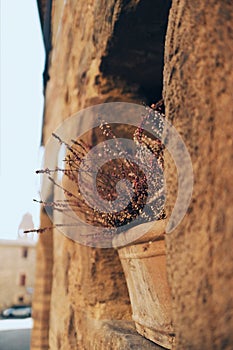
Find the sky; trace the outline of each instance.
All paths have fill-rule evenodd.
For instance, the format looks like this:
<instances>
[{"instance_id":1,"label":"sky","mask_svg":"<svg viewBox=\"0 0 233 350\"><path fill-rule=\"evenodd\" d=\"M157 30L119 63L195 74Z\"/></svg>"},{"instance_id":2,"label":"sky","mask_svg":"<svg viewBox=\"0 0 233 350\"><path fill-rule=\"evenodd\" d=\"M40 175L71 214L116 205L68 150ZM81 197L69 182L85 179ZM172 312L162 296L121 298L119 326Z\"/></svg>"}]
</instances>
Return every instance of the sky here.
<instances>
[{"instance_id":1,"label":"sky","mask_svg":"<svg viewBox=\"0 0 233 350\"><path fill-rule=\"evenodd\" d=\"M0 144L0 194L1 198L0 205L0 239L13 239L17 238L18 229L23 215L28 212L32 214L35 228L39 226L39 205L33 202L33 197L38 199L40 180L35 173L36 169L41 168L42 152L40 145L43 109L43 89L42 78L44 63L44 51L36 0L1 0L1 87Z\"/></svg>"}]
</instances>

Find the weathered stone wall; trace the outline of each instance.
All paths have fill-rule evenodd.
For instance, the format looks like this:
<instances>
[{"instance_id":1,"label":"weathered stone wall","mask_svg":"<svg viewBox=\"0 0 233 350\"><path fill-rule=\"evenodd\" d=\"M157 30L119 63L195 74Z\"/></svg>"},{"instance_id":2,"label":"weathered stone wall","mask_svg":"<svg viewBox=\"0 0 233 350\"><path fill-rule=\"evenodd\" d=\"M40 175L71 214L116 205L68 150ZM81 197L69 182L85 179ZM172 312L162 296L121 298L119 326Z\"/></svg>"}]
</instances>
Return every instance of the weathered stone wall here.
<instances>
[{"instance_id":1,"label":"weathered stone wall","mask_svg":"<svg viewBox=\"0 0 233 350\"><path fill-rule=\"evenodd\" d=\"M233 222L231 216L232 191L231 170L233 165L231 124L233 115L232 95L233 71L233 41L232 22L233 10L231 1L174 0L170 14L166 43L164 75L164 93L166 113L182 136L191 155L195 181L192 201L186 216L178 228L166 237L169 276L173 300L173 318L176 334L177 349L225 349L229 350L233 347L232 329L233 297L232 264ZM52 12L52 51L50 57L49 80L46 91L45 112L43 135L45 143L55 129L62 121L86 106L109 101L150 101L159 99L162 90L163 38L169 1L133 1L92 0L88 1L54 1ZM139 349L153 348L152 343L137 338L132 328L126 326L125 336L120 339L122 325L130 325L131 313L127 290L118 256L114 251L88 248L72 242L54 229L53 238L42 236L39 246L42 265L38 265L37 290L35 306L35 332L42 337L41 343L34 341L32 349L48 349L48 336L50 349L117 349L135 347ZM175 170L170 158L167 158L166 166L168 191L168 211L173 207L177 187ZM53 191L49 188L48 197L53 198ZM131 338L131 346L126 340ZM42 225L48 222L43 218Z\"/></svg>"},{"instance_id":2,"label":"weathered stone wall","mask_svg":"<svg viewBox=\"0 0 233 350\"><path fill-rule=\"evenodd\" d=\"M191 155L195 180L192 200L188 213L178 228L167 237L168 268L174 304L173 314L177 340L177 349L222 349L233 349L233 249L233 231L232 208L233 197L232 184L233 152L232 142L233 100L233 32L232 28L233 14L232 1L174 0L171 9L167 34L165 52L164 85L164 95L167 115L181 134ZM170 194L169 203L174 203L176 183L172 166L168 172L168 182Z\"/></svg>"},{"instance_id":3,"label":"weathered stone wall","mask_svg":"<svg viewBox=\"0 0 233 350\"><path fill-rule=\"evenodd\" d=\"M43 139L45 145L51 134L62 121L83 108L99 103L111 101L142 101L155 100L161 97L162 91L163 44L166 28L167 13L170 1L140 1L86 0L84 1L54 1L52 11L52 49L49 59L49 80L46 88ZM68 239L57 230L53 230L53 240L49 239L48 246L45 242L48 235L43 235L39 246L42 250L40 256L46 263L37 269L37 287L38 305L34 304L36 318L33 336L32 349L46 349L46 344L52 349L106 349L157 348L157 346L138 335L129 320L131 320L131 309L125 280L117 251L109 249L95 249L83 246ZM52 201L54 193L52 188L47 188L47 198ZM36 338L36 330L42 334L44 340L40 343ZM41 289L40 284L48 285L46 292ZM42 228L46 223L46 219L41 222ZM43 310L42 303L49 303ZM49 256L53 257L53 266ZM47 277L48 282L42 282ZM51 296L48 295L51 287Z\"/></svg>"},{"instance_id":4,"label":"weathered stone wall","mask_svg":"<svg viewBox=\"0 0 233 350\"><path fill-rule=\"evenodd\" d=\"M37 258L35 278L36 281L34 294L33 297L33 315L34 324L32 332L31 349L47 350L49 345L48 342L49 335L50 317L50 308L51 294L52 278L53 256L53 239L52 230L48 230L40 236L40 238L37 244ZM42 209L40 219L41 227L51 227L52 224L46 213Z\"/></svg>"}]
</instances>

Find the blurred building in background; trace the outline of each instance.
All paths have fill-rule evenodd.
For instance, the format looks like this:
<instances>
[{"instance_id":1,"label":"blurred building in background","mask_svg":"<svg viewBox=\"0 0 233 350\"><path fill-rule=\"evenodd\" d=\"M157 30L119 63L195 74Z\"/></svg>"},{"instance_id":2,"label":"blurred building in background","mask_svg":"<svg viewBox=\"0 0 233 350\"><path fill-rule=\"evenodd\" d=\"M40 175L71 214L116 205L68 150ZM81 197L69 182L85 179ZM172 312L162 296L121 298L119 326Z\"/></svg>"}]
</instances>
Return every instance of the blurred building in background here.
<instances>
[{"instance_id":1,"label":"blurred building in background","mask_svg":"<svg viewBox=\"0 0 233 350\"><path fill-rule=\"evenodd\" d=\"M34 279L36 256L36 243L31 239L18 239L16 240L0 240L0 262L1 266L0 273L0 310L14 304L31 304L34 284Z\"/></svg>"}]
</instances>

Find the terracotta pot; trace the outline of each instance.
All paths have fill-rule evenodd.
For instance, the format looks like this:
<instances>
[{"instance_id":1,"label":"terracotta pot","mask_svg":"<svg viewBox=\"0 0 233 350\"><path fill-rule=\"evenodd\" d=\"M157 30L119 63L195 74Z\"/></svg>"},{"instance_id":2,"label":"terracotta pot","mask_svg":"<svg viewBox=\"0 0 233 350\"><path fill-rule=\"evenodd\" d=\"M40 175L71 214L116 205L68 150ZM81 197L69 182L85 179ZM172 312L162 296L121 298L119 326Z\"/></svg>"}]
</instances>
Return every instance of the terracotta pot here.
<instances>
[{"instance_id":1,"label":"terracotta pot","mask_svg":"<svg viewBox=\"0 0 233 350\"><path fill-rule=\"evenodd\" d=\"M171 302L170 289L168 284L166 268L165 243L164 240L165 220L161 220L151 224L140 225L131 229L125 233L118 236L114 241L114 245L118 247L121 246L118 250L119 254L126 278L133 312L132 318L135 322L137 331L142 335L154 342L170 350L175 340L174 332L171 321ZM147 233L126 246L123 246L129 237L135 235L138 237L138 232L145 232L146 227L150 227Z\"/></svg>"}]
</instances>

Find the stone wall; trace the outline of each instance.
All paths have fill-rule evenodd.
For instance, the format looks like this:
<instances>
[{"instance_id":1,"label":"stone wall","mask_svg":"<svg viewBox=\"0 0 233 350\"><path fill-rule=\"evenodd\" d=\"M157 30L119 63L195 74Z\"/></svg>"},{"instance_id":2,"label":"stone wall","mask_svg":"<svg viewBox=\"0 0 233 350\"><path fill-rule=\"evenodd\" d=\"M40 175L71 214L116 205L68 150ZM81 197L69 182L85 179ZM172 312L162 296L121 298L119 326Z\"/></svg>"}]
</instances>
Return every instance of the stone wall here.
<instances>
[{"instance_id":1,"label":"stone wall","mask_svg":"<svg viewBox=\"0 0 233 350\"><path fill-rule=\"evenodd\" d=\"M40 237L37 244L37 257L35 279L35 289L33 299L33 312L32 316L33 318L34 324L32 332L31 345L31 349L47 350L48 348L49 329L50 323L50 305L51 297L52 279L53 257L53 239L52 230L48 230L48 231L44 233ZM52 224L50 220L44 210L41 210L40 221L42 227L51 227Z\"/></svg>"},{"instance_id":2,"label":"stone wall","mask_svg":"<svg viewBox=\"0 0 233 350\"><path fill-rule=\"evenodd\" d=\"M232 349L232 327L232 234L233 230L230 209L232 200L231 169L233 164L231 123L233 111L232 102L232 5L230 1L173 0L170 14L165 49L164 86L163 91L167 115L184 139L192 158L195 181L192 201L186 216L178 228L166 237L169 280L172 291L173 317L177 341L177 349L220 349ZM140 0L114 0L62 1L53 1L52 16L52 49L49 59L49 79L46 89L43 138L45 145L51 134L62 121L83 108L102 102L115 101L153 102L162 97L162 78L164 39L170 1ZM136 334L131 322L131 309L122 268L116 251L95 249L82 246L69 240L56 229L40 237L36 295L34 304L35 320L32 343L32 349L154 349L159 347ZM177 184L176 172L171 159L167 154L166 167L168 191L167 211L171 211L176 196ZM53 188L47 188L47 199L54 200ZM48 219L43 212L41 226L48 225Z\"/></svg>"},{"instance_id":3,"label":"stone wall","mask_svg":"<svg viewBox=\"0 0 233 350\"><path fill-rule=\"evenodd\" d=\"M162 81L163 51L168 9L171 1L138 1L86 0L84 1L54 1L52 11L52 49L49 59L49 80L46 87L43 135L44 145L61 122L83 108L99 103L111 101L146 102L159 99L162 95ZM124 275L117 251L110 249L95 249L75 243L67 238L57 230L53 230L53 240L49 232L41 236L37 272L37 285L34 306L35 320L32 341L32 349L94 349L123 349L140 348L157 349L157 346L137 334L131 320L131 308ZM53 201L54 195L53 187L45 188L46 198ZM48 225L48 218L42 216L41 227Z\"/></svg>"},{"instance_id":4,"label":"stone wall","mask_svg":"<svg viewBox=\"0 0 233 350\"><path fill-rule=\"evenodd\" d=\"M186 216L178 228L167 237L168 270L172 289L174 310L173 314L177 340L177 349L232 349L233 343L233 277L233 234L232 203L233 199L232 184L233 150L232 143L233 99L233 33L232 29L233 9L231 1L174 0L172 5L166 39L164 77L164 95L167 115L181 134L191 155L195 180L192 201ZM169 207L174 203L176 183L172 164L168 173L169 195Z\"/></svg>"}]
</instances>

